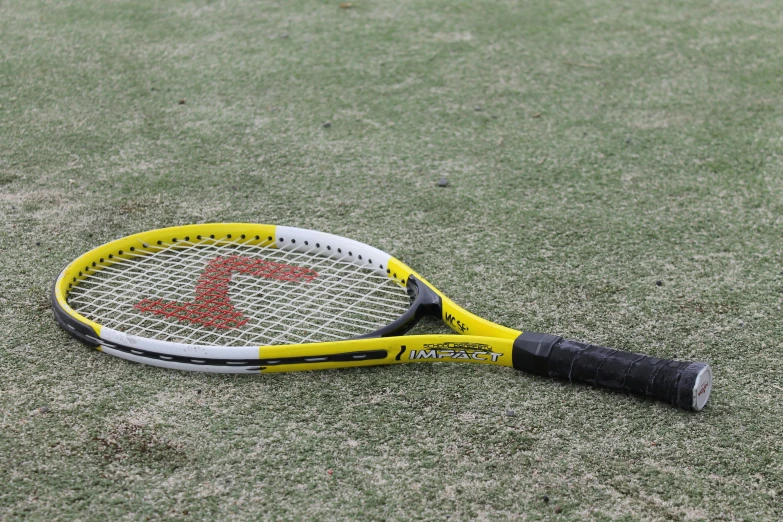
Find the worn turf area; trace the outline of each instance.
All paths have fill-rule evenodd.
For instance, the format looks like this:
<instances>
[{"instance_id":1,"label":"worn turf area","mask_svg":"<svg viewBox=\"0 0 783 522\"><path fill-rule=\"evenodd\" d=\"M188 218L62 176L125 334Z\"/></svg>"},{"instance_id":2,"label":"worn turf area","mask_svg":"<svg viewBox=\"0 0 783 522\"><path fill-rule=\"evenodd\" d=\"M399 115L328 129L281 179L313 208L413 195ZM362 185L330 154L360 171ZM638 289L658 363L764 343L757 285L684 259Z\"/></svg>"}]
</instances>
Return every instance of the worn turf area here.
<instances>
[{"instance_id":1,"label":"worn turf area","mask_svg":"<svg viewBox=\"0 0 783 522\"><path fill-rule=\"evenodd\" d=\"M783 13L778 2L728 0L675 2L555 1L364 1L342 9L339 1L5 1L0 4L0 225L0 519L7 520L783 520L783 253ZM152 228L203 221L248 221L294 225L345 235L389 251L414 267L456 301L495 322L662 356L709 361L716 375L709 407L697 415L642 399L529 376L504 368L440 364L258 376L188 374L135 365L85 348L58 329L49 310L48 291L59 270L80 253L113 238Z\"/></svg>"}]
</instances>

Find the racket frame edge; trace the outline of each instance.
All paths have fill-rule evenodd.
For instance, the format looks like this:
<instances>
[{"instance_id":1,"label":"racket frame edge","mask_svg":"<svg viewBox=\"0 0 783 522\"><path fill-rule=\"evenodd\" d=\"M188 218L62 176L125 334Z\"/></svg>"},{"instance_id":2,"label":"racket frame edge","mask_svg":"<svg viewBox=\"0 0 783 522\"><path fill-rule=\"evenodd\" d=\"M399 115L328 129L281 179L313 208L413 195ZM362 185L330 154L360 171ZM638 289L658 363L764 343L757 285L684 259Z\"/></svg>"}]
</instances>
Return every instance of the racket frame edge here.
<instances>
[{"instance_id":1,"label":"racket frame edge","mask_svg":"<svg viewBox=\"0 0 783 522\"><path fill-rule=\"evenodd\" d=\"M211 223L170 227L143 232L120 238L101 245L83 254L67 265L61 272L55 282L52 291L52 304L58 321L69 333L76 331L88 336L91 335L78 325L85 325L91 329L96 337L101 338L102 326L78 313L67 302L67 295L71 287L88 277L90 273L98 271L98 267L110 266L114 263L154 253L160 249L159 242L169 245L181 241L185 244L193 237L214 235L216 239L229 237L239 231L252 237L247 240L249 244L256 243L274 247L277 226L262 224L228 223ZM83 342L95 345L89 340L80 338Z\"/></svg>"}]
</instances>

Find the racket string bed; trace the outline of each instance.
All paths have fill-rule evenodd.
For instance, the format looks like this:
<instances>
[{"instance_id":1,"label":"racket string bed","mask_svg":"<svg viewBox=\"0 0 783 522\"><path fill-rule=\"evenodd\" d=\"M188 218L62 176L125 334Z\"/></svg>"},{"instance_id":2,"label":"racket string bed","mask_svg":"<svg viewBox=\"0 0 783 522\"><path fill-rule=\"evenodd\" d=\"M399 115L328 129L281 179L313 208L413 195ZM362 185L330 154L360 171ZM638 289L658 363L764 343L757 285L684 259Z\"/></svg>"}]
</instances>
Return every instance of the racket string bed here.
<instances>
[{"instance_id":1,"label":"racket string bed","mask_svg":"<svg viewBox=\"0 0 783 522\"><path fill-rule=\"evenodd\" d=\"M207 327L225 329L240 327L247 323L247 319L232 303L229 297L229 285L234 273L249 274L253 276L284 281L310 281L319 275L316 272L306 268L233 254L228 256L217 256L207 263L206 267L199 277L195 287L195 299L191 301L166 301L162 299L144 299L133 306L142 312L151 313L202 324Z\"/></svg>"},{"instance_id":2,"label":"racket string bed","mask_svg":"<svg viewBox=\"0 0 783 522\"><path fill-rule=\"evenodd\" d=\"M368 296L372 294L366 294L359 299L352 302L335 315L334 315L333 320L338 320L348 312L357 310L352 310L359 304L369 301ZM303 338L300 342L313 342L317 332L311 330L311 333ZM363 310L362 313L372 314L374 317L377 313L377 309L369 306ZM377 322L373 325L376 329L392 321L387 320ZM379 288L387 282L383 281L378 283L377 287L373 288L372 290ZM393 320L401 314L401 313L391 318Z\"/></svg>"},{"instance_id":3,"label":"racket string bed","mask_svg":"<svg viewBox=\"0 0 783 522\"><path fill-rule=\"evenodd\" d=\"M409 304L405 290L390 279L350 262L346 255L335 257L316 256L310 251L295 251L252 245L224 238L146 245L153 253L139 256L125 263L102 262L97 264L97 271L74 288L68 300L88 318L99 319L109 327L150 338L202 344L284 344L341 339L358 336L384 326L404 313ZM211 278L220 287L210 296L203 293ZM238 270L230 270L220 265L227 262Z\"/></svg>"},{"instance_id":4,"label":"racket string bed","mask_svg":"<svg viewBox=\"0 0 783 522\"><path fill-rule=\"evenodd\" d=\"M320 270L324 277L316 278L317 283L305 285L304 292L299 287L292 287L279 292L276 299L265 305L270 308L281 307L287 308L287 315L276 322L270 322L269 326L261 331L262 336L278 330L281 325L290 324L274 336L266 336L271 338L270 344L286 342L285 334L289 334L301 325L312 321L319 311L322 316L326 305L337 306L339 311L343 305L338 299L349 295L354 299L364 299L368 293L366 288L350 292L362 279L348 286L344 284L351 272L340 266L341 260L332 260L322 257L317 264L312 265L314 270ZM329 318L329 322L322 325L320 333L324 334L331 330L335 331L332 339L343 339L357 334L355 329L335 329L334 322L349 326L363 325L370 332L402 314L405 309L398 306L381 315L384 319L378 320L379 307L386 307L394 302L389 299L378 299L376 294L374 302L377 306L365 308L362 312L364 317L375 319L374 321L364 320L355 318L351 321L339 320L333 313ZM388 288L388 279L382 279L382 285ZM300 337L295 336L297 342L303 342ZM334 293L337 288L342 288L342 292ZM324 268L330 268L329 272L323 273Z\"/></svg>"},{"instance_id":5,"label":"racket string bed","mask_svg":"<svg viewBox=\"0 0 783 522\"><path fill-rule=\"evenodd\" d=\"M362 299L366 297L367 293L366 289L353 292L349 291L355 287L356 283L349 286L339 285L340 279L344 283L354 270L349 271L342 267L342 259L332 260L322 257L317 264L313 265L314 270L319 270L323 275L316 284L307 284L303 294L300 288L290 288L286 291L281 291L275 300L269 302L268 307L274 307L283 306L289 308L288 316L270 325L269 329L285 323L285 319L296 316L296 322L284 330L289 333L294 327L312 319L316 312L323 311L326 304L334 305L337 297L350 295L353 299ZM399 299L396 306L380 316L386 316L386 321L377 321L379 307L387 307L394 304L393 300L385 298L378 299L376 294L374 302L377 306L365 308L362 313L367 317L377 319L373 321L364 321L364 325L370 327L370 331L375 329L404 312L404 308L399 307ZM339 339L345 338L346 333L356 334L350 330L340 330L334 338ZM382 281L382 285L388 288L388 279L378 278ZM335 295L335 288L343 287L340 295ZM314 308L306 305L312 305L320 301L321 305ZM356 324L356 319L352 322L341 321L347 325ZM275 336L274 341L281 342L281 339ZM330 268L328 272L324 272L324 268ZM352 269L355 265L349 265Z\"/></svg>"},{"instance_id":6,"label":"racket string bed","mask_svg":"<svg viewBox=\"0 0 783 522\"><path fill-rule=\"evenodd\" d=\"M328 300L324 300L313 309L307 310L311 313L305 314L299 314L301 318L296 322L292 322L283 334L287 334L298 328L315 315L326 311L325 307L332 303ZM348 292L357 286L360 281L358 280L353 280L349 286L344 286L336 297L344 297ZM327 285L330 282L323 279L321 281L321 286ZM361 292L357 292L357 294L360 298L364 298L366 294L362 294ZM273 338L273 344L280 341L280 337ZM295 308L295 312L305 307L300 305L301 306ZM313 300L306 300L307 304L316 302ZM336 265L341 259L334 262ZM372 313L372 309L368 312Z\"/></svg>"}]
</instances>

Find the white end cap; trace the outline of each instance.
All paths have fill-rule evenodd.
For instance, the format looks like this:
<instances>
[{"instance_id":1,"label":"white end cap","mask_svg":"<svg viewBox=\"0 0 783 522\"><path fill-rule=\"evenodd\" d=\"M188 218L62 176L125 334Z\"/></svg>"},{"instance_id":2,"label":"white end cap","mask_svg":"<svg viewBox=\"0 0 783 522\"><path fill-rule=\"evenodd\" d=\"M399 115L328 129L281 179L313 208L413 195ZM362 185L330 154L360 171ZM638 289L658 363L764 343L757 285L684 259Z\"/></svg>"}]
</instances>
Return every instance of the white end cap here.
<instances>
[{"instance_id":1,"label":"white end cap","mask_svg":"<svg viewBox=\"0 0 783 522\"><path fill-rule=\"evenodd\" d=\"M706 404L712 389L712 371L710 366L706 365L697 375L693 391L693 409L696 411L701 411Z\"/></svg>"}]
</instances>

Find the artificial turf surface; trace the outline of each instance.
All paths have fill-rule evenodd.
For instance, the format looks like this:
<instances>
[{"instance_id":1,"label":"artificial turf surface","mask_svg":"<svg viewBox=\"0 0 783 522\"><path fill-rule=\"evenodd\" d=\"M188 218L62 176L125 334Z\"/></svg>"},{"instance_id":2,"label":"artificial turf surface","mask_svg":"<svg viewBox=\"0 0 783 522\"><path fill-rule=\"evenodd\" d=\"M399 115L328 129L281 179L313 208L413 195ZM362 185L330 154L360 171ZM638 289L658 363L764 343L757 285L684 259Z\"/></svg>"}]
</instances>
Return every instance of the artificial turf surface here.
<instances>
[{"instance_id":1,"label":"artificial turf surface","mask_svg":"<svg viewBox=\"0 0 783 522\"><path fill-rule=\"evenodd\" d=\"M6 0L0 4L0 357L0 520L178 520L780 520L783 516L783 328L780 323L783 288L783 11L779 3L740 1L636 2L354 1L348 9L335 2L36 1ZM56 327L47 294L60 269L82 252L120 236L159 227L206 221L269 222L332 232L380 247L412 266L460 304L499 323L661 356L708 361L715 371L714 395L698 415L651 401L484 366L437 364L256 376L190 374L136 365L85 348Z\"/></svg>"}]
</instances>

